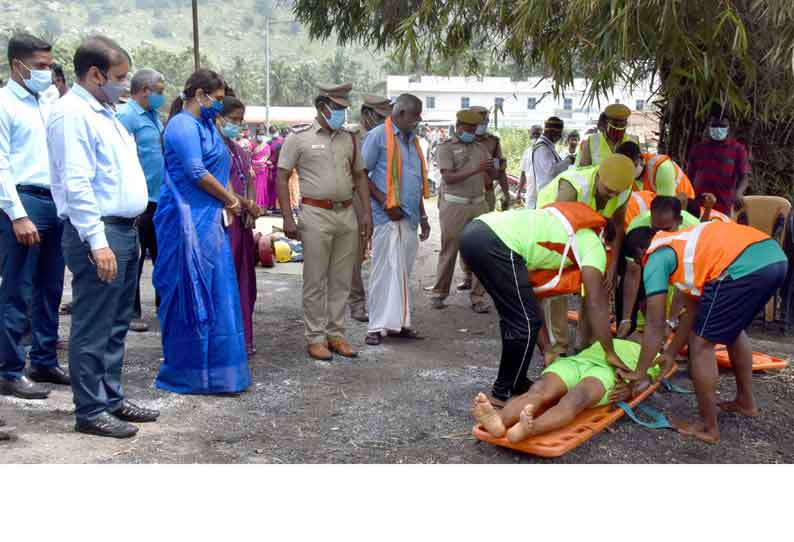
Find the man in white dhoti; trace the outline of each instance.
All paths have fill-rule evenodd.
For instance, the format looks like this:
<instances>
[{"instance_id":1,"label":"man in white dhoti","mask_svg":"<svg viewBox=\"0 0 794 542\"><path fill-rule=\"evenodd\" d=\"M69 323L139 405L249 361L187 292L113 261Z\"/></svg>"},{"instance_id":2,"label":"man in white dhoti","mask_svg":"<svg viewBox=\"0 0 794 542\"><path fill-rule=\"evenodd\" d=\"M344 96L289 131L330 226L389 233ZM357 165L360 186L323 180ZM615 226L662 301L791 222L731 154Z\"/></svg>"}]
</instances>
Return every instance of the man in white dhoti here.
<instances>
[{"instance_id":1,"label":"man in white dhoti","mask_svg":"<svg viewBox=\"0 0 794 542\"><path fill-rule=\"evenodd\" d=\"M372 201L374 230L372 240L372 256L368 290L369 308L369 326L365 342L369 345L379 345L384 334L398 338L415 339L420 336L411 325L410 277L418 248L418 239L425 240L429 237L430 227L423 203L423 198L429 197L429 191L426 161L415 132L421 119L422 101L412 95L403 93L395 102L391 116L381 125L370 131L361 150L369 178ZM421 225L421 233L417 240L417 230Z\"/></svg>"}]
</instances>

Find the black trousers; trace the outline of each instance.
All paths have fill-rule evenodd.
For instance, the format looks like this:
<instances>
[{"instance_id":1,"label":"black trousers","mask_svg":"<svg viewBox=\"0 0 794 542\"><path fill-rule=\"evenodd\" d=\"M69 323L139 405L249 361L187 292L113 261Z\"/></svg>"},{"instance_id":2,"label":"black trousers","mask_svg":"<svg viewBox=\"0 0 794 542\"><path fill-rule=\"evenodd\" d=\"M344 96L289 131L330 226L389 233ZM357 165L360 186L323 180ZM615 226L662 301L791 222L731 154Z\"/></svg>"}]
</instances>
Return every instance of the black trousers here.
<instances>
[{"instance_id":1,"label":"black trousers","mask_svg":"<svg viewBox=\"0 0 794 542\"><path fill-rule=\"evenodd\" d=\"M139 217L138 226L138 232L140 247L140 255L138 266L135 298L134 305L134 319L140 319L142 314L140 291L140 279L142 274L145 258L147 251L151 257L153 265L157 257L157 242L153 218L157 209L157 202L150 201L144 213ZM159 296L156 296L156 305L159 309Z\"/></svg>"},{"instance_id":2,"label":"black trousers","mask_svg":"<svg viewBox=\"0 0 794 542\"><path fill-rule=\"evenodd\" d=\"M530 283L527 265L522 257L508 248L494 232L482 221L474 220L465 227L460 238L460 254L492 298L498 312L502 343L502 352L498 374L492 390L492 395L502 401L526 392L530 383L526 376L542 323L542 314Z\"/></svg>"},{"instance_id":3,"label":"black trousers","mask_svg":"<svg viewBox=\"0 0 794 542\"><path fill-rule=\"evenodd\" d=\"M618 263L618 277L614 300L615 306L615 314L619 325L623 317L623 298L625 286L625 281L627 266L625 255L621 254ZM645 299L644 290L644 285L641 279L634 306L632 307L630 319L632 321L630 334L636 330L639 310L642 303Z\"/></svg>"}]
</instances>

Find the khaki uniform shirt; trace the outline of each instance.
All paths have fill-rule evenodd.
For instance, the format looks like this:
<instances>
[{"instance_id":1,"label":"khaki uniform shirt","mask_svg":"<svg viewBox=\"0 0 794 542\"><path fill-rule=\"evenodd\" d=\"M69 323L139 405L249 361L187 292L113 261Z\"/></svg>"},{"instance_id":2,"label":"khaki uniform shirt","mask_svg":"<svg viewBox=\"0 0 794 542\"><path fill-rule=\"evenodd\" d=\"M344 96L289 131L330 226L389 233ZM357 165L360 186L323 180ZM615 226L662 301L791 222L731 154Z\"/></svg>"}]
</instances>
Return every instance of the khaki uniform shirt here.
<instances>
[{"instance_id":1,"label":"khaki uniform shirt","mask_svg":"<svg viewBox=\"0 0 794 542\"><path fill-rule=\"evenodd\" d=\"M301 196L317 199L328 199L338 202L350 200L353 196L354 184L353 171L363 171L364 163L361 154L361 146L358 136L344 128L331 133L325 130L316 119L310 127L287 137L281 149L278 164L278 168L288 170L297 169Z\"/></svg>"},{"instance_id":2,"label":"khaki uniform shirt","mask_svg":"<svg viewBox=\"0 0 794 542\"><path fill-rule=\"evenodd\" d=\"M484 144L478 143L465 144L455 135L439 146L438 155L439 170L457 170L470 167L492 157ZM461 197L472 198L483 196L485 184L488 180L486 172L481 172L474 175L463 181L453 184L442 183L443 193Z\"/></svg>"}]
</instances>

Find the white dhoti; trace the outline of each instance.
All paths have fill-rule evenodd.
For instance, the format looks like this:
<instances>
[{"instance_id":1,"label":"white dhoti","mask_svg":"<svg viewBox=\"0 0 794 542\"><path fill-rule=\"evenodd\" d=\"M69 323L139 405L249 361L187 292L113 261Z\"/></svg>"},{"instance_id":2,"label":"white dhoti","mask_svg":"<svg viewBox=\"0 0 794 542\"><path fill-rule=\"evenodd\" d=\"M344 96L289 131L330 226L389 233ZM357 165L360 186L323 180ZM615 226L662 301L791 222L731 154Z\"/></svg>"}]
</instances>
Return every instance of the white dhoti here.
<instances>
[{"instance_id":1,"label":"white dhoti","mask_svg":"<svg viewBox=\"0 0 794 542\"><path fill-rule=\"evenodd\" d=\"M410 279L418 249L417 228L412 226L407 219L374 226L372 241L372 255L368 289L369 309L369 322L368 331L374 333L378 332L395 331L411 327L411 310Z\"/></svg>"}]
</instances>

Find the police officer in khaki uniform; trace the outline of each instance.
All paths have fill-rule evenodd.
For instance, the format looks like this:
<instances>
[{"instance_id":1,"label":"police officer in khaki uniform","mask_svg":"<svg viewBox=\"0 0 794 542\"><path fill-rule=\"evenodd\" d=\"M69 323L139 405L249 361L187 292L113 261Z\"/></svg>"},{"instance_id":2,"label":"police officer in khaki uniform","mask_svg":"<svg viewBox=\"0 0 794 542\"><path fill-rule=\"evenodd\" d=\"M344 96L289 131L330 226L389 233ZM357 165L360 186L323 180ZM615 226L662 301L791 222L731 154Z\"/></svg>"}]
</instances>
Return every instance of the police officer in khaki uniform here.
<instances>
[{"instance_id":1,"label":"police officer in khaki uniform","mask_svg":"<svg viewBox=\"0 0 794 542\"><path fill-rule=\"evenodd\" d=\"M449 294L458 252L458 240L463 228L476 217L488 211L485 195L485 185L488 178L487 171L494 169L494 161L485 145L477 143L475 132L477 127L481 122L481 116L470 109L462 109L457 114L456 134L439 146L438 162L442 177L438 203L442 242L431 306L438 309L445 308L444 301ZM470 297L473 311L480 313L488 312L489 308L484 299L484 289L477 279L473 277Z\"/></svg>"},{"instance_id":2,"label":"police officer in khaki uniform","mask_svg":"<svg viewBox=\"0 0 794 542\"><path fill-rule=\"evenodd\" d=\"M495 161L497 167L486 172L485 196L489 213L496 209L496 197L494 189L495 181L499 183L502 193L501 209L506 210L510 208L509 189L506 173L506 162L502 153L499 137L487 131L490 119L490 113L487 108L480 106L473 106L469 109L481 115L481 121L475 132L477 142L486 147L490 155ZM458 291L472 290L472 274L465 262L461 259L461 266L464 273L464 280L457 287Z\"/></svg>"},{"instance_id":3,"label":"police officer in khaki uniform","mask_svg":"<svg viewBox=\"0 0 794 542\"><path fill-rule=\"evenodd\" d=\"M362 277L362 266L367 250L367 245L362 243L354 266L350 294L348 301L351 318L364 323L369 321L366 300L366 292ZM385 121L386 117L391 114L392 106L388 98L379 96L365 95L361 106L360 127L359 132L362 146L368 132ZM364 209L359 198L353 198L353 206L358 219L363 215Z\"/></svg>"},{"instance_id":4,"label":"police officer in khaki uniform","mask_svg":"<svg viewBox=\"0 0 794 542\"><path fill-rule=\"evenodd\" d=\"M297 169L300 184L301 206L299 225L295 224L291 213L284 213L284 230L287 237L302 240L304 255L303 280L303 301L305 332L309 355L318 360L330 360L333 352L346 357L358 355L347 342L344 335L345 306L350 292L351 279L361 243L368 243L372 232L372 223L369 190L358 135L344 128L352 85L348 83L340 86L318 86L319 94L315 100L317 116L313 124L287 138L281 150L278 165L278 195L281 208L289 209L288 177L291 171ZM353 207L353 198L359 198L363 212L358 220Z\"/></svg>"}]
</instances>

